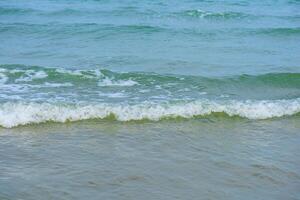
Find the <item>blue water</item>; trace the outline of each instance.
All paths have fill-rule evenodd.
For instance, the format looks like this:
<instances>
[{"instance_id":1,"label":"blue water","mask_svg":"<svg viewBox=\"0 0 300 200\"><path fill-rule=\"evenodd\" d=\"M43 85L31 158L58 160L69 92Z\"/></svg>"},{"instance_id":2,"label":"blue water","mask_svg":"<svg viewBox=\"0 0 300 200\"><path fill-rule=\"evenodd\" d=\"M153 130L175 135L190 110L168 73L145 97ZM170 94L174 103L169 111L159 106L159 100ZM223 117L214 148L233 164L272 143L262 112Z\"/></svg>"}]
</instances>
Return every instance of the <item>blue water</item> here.
<instances>
[{"instance_id":1,"label":"blue water","mask_svg":"<svg viewBox=\"0 0 300 200\"><path fill-rule=\"evenodd\" d=\"M300 59L298 55L299 50L300 24L300 6L298 1L180 1L167 2L163 1L48 1L31 1L1 1L0 20L1 64L18 64L68 68L93 69L99 67L115 71L144 71L162 73L170 73L207 76L214 75L218 76L242 74L258 74L274 72L300 72L299 65Z\"/></svg>"},{"instance_id":2,"label":"blue water","mask_svg":"<svg viewBox=\"0 0 300 200\"><path fill-rule=\"evenodd\" d=\"M115 0L29 0L25 1L11 0L0 0L0 199L213 199L299 199L300 177L299 165L300 117L300 2L296 0L229 0L221 1L211 0L155 1Z\"/></svg>"}]
</instances>

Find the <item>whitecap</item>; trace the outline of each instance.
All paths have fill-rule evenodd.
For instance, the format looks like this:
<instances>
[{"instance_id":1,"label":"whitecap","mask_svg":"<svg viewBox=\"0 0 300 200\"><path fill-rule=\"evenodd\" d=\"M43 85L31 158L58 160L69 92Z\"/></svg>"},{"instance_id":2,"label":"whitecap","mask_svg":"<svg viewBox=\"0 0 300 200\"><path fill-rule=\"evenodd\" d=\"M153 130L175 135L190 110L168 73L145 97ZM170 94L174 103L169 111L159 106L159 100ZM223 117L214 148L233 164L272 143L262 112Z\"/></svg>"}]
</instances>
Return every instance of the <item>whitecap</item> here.
<instances>
[{"instance_id":1,"label":"whitecap","mask_svg":"<svg viewBox=\"0 0 300 200\"><path fill-rule=\"evenodd\" d=\"M26 103L22 102L16 103L11 102L0 104L0 125L4 127L9 128L21 125L51 121L56 122L74 121L97 118L102 119L112 115L114 115L116 119L120 121L141 120L145 119L157 121L163 118L173 118L175 117L190 118L197 116L206 115L223 112L230 116L238 116L254 120L293 115L300 112L300 98L296 99L290 100L239 101L234 100L226 101L221 101L201 100L185 103L180 103L170 104L172 103L155 104L147 102L135 105L109 104L105 103L101 103L90 105L84 105L80 104L72 105L58 105L47 103Z\"/></svg>"}]
</instances>

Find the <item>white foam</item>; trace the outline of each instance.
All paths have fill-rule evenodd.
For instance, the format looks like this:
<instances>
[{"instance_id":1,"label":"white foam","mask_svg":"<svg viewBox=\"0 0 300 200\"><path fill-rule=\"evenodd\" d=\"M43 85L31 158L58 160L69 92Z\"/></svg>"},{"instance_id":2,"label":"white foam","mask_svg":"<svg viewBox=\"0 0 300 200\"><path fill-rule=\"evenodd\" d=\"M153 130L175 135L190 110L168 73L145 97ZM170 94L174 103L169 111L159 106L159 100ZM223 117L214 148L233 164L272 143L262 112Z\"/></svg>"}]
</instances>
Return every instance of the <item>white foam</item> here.
<instances>
[{"instance_id":1,"label":"white foam","mask_svg":"<svg viewBox=\"0 0 300 200\"><path fill-rule=\"evenodd\" d=\"M189 13L186 13L191 16L197 15L197 16L201 18L205 18L205 17L210 15L213 13L209 12L199 9L196 10L187 12Z\"/></svg>"},{"instance_id":2,"label":"white foam","mask_svg":"<svg viewBox=\"0 0 300 200\"><path fill-rule=\"evenodd\" d=\"M14 94L17 93L25 93L29 90L33 88L38 88L36 89L43 88L50 88L67 87L72 87L73 85L73 84L68 82L66 83L50 83L46 82L43 84L34 85L28 84L4 84L5 82L1 85L0 86L0 92L4 92L8 93L9 92ZM2 83L1 80L1 74L0 77L0 83Z\"/></svg>"},{"instance_id":3,"label":"white foam","mask_svg":"<svg viewBox=\"0 0 300 200\"><path fill-rule=\"evenodd\" d=\"M48 87L71 87L74 85L71 83L67 83L69 82L65 83L53 83L45 82L43 86Z\"/></svg>"},{"instance_id":4,"label":"white foam","mask_svg":"<svg viewBox=\"0 0 300 200\"><path fill-rule=\"evenodd\" d=\"M23 76L15 80L15 82L29 82L36 79L42 79L47 77L49 75L43 71L37 71L31 70L27 70Z\"/></svg>"},{"instance_id":5,"label":"white foam","mask_svg":"<svg viewBox=\"0 0 300 200\"><path fill-rule=\"evenodd\" d=\"M138 83L130 79L128 80L114 80L107 77L106 78L101 80L98 84L98 86L130 86L137 85Z\"/></svg>"},{"instance_id":6,"label":"white foam","mask_svg":"<svg viewBox=\"0 0 300 200\"><path fill-rule=\"evenodd\" d=\"M0 93L0 98L14 100L22 100L22 97L18 95L6 94Z\"/></svg>"},{"instance_id":7,"label":"white foam","mask_svg":"<svg viewBox=\"0 0 300 200\"><path fill-rule=\"evenodd\" d=\"M5 74L1 73L0 74L0 84L5 84L8 80L8 78Z\"/></svg>"},{"instance_id":8,"label":"white foam","mask_svg":"<svg viewBox=\"0 0 300 200\"><path fill-rule=\"evenodd\" d=\"M102 97L115 98L123 98L128 96L123 93L119 92L110 93L106 93L98 92L98 95Z\"/></svg>"},{"instance_id":9,"label":"white foam","mask_svg":"<svg viewBox=\"0 0 300 200\"><path fill-rule=\"evenodd\" d=\"M144 103L136 105L125 105L105 104L105 103L94 105L55 105L47 103L8 103L0 104L0 125L4 127L9 128L21 125L51 121L58 122L75 121L87 119L104 118L113 114L117 120L124 121L148 119L156 121L167 117L172 118L177 117L190 118L195 116L206 115L217 112L222 112L226 113L230 116L239 116L251 119L264 119L288 115L292 115L300 112L300 99L293 99L295 100L253 101L218 101L201 100L188 103L166 104L162 104Z\"/></svg>"},{"instance_id":10,"label":"white foam","mask_svg":"<svg viewBox=\"0 0 300 200\"><path fill-rule=\"evenodd\" d=\"M23 93L28 91L29 87L29 85L27 84L2 84L4 85L0 85L0 92L4 92L8 93L6 92L15 93Z\"/></svg>"},{"instance_id":11,"label":"white foam","mask_svg":"<svg viewBox=\"0 0 300 200\"><path fill-rule=\"evenodd\" d=\"M73 75L77 76L81 76L85 78L95 78L104 77L104 75L102 73L99 69L93 70L83 71L85 70L69 70L60 68L55 70L57 71L55 72L59 73Z\"/></svg>"},{"instance_id":12,"label":"white foam","mask_svg":"<svg viewBox=\"0 0 300 200\"><path fill-rule=\"evenodd\" d=\"M61 68L59 68L55 70L56 72L64 74L77 75L81 76L82 75L82 71L80 70L69 70Z\"/></svg>"}]
</instances>

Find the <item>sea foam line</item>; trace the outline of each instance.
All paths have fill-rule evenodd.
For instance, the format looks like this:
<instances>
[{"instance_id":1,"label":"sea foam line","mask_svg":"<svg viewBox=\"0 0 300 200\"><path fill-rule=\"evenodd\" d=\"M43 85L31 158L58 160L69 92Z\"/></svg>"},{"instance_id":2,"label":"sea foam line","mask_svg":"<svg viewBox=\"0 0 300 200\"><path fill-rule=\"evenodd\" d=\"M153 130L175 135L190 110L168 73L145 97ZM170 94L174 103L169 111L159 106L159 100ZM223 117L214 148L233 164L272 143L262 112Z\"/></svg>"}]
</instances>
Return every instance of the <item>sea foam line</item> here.
<instances>
[{"instance_id":1,"label":"sea foam line","mask_svg":"<svg viewBox=\"0 0 300 200\"><path fill-rule=\"evenodd\" d=\"M135 105L96 104L92 105L55 105L47 103L16 103L8 102L0 105L0 126L7 128L11 128L20 125L33 124L51 121L54 122L62 122L83 120L90 119L103 119L113 115L115 119L120 121L141 120L146 119L156 121L165 118L173 118L177 117L188 118L222 112L230 116L238 116L250 119L266 119L270 118L296 114L300 112L300 98L297 99L289 100L239 101L234 100L221 102L206 100L200 100L187 103L163 104L143 103Z\"/></svg>"}]
</instances>

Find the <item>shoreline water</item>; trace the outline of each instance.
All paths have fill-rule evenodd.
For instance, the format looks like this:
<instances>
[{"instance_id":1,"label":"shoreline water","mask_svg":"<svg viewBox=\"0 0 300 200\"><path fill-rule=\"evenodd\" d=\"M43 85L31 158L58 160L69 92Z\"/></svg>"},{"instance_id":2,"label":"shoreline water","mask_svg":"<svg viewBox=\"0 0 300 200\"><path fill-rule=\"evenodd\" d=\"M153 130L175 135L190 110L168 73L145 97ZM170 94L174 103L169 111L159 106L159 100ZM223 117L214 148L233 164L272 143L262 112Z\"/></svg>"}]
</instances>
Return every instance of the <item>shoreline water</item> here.
<instances>
[{"instance_id":1,"label":"shoreline water","mask_svg":"<svg viewBox=\"0 0 300 200\"><path fill-rule=\"evenodd\" d=\"M94 121L78 122L70 124L42 124L35 126L18 127L13 129L0 129L0 141L1 145L0 156L8 162L1 164L0 193L1 198L8 199L20 198L25 199L81 199L85 198L94 199L104 198L125 199L139 198L156 199L172 199L177 198L192 199L199 198L246 199L297 199L300 180L299 161L299 119L283 119L258 121L216 118L212 119L197 119L182 121L164 121L159 123L151 122L138 123L134 122L128 123L106 121Z\"/></svg>"}]
</instances>

